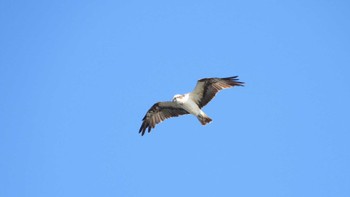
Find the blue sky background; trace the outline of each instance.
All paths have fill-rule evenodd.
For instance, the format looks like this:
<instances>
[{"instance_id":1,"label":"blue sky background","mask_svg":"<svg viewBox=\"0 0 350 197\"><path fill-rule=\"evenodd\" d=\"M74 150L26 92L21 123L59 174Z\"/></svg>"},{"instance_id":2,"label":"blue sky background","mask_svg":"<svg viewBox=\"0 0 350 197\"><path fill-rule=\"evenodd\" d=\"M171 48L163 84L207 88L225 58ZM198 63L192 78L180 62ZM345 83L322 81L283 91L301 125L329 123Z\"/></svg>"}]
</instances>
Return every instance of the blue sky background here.
<instances>
[{"instance_id":1,"label":"blue sky background","mask_svg":"<svg viewBox=\"0 0 350 197\"><path fill-rule=\"evenodd\" d=\"M0 5L0 196L44 196L242 196L293 197L297 196L340 197L350 196L350 78L350 2L344 1L136 1L4 1ZM190 92L198 79L206 77L226 77L238 74L247 86L222 91L204 110L214 121L206 127L201 126L195 117L187 116L168 120L157 126L154 131L141 137L138 133L142 117L155 102L170 100L174 94Z\"/></svg>"}]
</instances>

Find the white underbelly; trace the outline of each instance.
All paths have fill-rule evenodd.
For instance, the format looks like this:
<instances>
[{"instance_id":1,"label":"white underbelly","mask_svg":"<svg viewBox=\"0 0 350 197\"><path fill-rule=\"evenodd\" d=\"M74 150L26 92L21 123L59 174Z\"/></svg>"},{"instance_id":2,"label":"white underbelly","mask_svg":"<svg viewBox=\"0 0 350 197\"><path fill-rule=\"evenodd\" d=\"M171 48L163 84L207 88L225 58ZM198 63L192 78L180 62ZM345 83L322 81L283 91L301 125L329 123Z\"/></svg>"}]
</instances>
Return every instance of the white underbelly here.
<instances>
[{"instance_id":1,"label":"white underbelly","mask_svg":"<svg viewBox=\"0 0 350 197\"><path fill-rule=\"evenodd\" d=\"M187 102L183 103L183 106L189 113L194 115L197 116L200 114L201 110L196 103L195 103L191 100L187 100Z\"/></svg>"}]
</instances>

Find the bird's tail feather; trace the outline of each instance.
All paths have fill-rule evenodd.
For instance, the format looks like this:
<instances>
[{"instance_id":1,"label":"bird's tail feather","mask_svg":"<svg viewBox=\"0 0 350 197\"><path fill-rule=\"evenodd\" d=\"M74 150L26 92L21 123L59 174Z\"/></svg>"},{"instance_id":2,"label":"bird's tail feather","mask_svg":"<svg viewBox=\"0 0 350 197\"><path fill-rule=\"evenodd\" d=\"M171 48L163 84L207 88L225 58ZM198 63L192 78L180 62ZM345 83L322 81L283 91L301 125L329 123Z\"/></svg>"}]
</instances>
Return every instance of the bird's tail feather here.
<instances>
[{"instance_id":1,"label":"bird's tail feather","mask_svg":"<svg viewBox=\"0 0 350 197\"><path fill-rule=\"evenodd\" d=\"M213 120L210 118L205 114L199 114L197 117L199 121L200 121L202 125L206 125L206 124L211 122Z\"/></svg>"}]
</instances>

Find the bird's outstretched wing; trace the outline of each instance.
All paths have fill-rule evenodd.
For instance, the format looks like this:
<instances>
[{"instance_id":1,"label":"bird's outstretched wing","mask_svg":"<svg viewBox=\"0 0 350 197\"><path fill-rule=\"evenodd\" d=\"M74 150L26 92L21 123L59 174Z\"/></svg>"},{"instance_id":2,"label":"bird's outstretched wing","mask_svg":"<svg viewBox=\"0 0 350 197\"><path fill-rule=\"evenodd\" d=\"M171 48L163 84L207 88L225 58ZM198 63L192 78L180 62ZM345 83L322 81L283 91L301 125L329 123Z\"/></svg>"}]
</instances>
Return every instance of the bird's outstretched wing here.
<instances>
[{"instance_id":1,"label":"bird's outstretched wing","mask_svg":"<svg viewBox=\"0 0 350 197\"><path fill-rule=\"evenodd\" d=\"M194 90L190 93L190 97L195 101L200 108L204 107L207 104L211 101L220 90L233 87L236 86L243 86L245 82L239 82L237 76L232 76L234 77L220 78L205 78L198 80L198 81Z\"/></svg>"},{"instance_id":2,"label":"bird's outstretched wing","mask_svg":"<svg viewBox=\"0 0 350 197\"><path fill-rule=\"evenodd\" d=\"M143 136L147 128L149 133L151 129L155 127L155 125L163 121L168 118L175 117L186 114L190 114L178 104L174 102L158 102L153 105L148 111L142 120L143 120L143 122L139 130L139 133Z\"/></svg>"}]
</instances>

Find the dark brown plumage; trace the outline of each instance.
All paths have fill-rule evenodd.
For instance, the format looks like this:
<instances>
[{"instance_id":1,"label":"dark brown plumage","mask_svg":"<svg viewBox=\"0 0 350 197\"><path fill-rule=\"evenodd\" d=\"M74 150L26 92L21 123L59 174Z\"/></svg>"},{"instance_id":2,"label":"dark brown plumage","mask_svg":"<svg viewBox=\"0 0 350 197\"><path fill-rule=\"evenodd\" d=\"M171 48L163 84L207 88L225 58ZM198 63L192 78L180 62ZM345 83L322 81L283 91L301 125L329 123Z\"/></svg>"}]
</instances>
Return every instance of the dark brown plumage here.
<instances>
[{"instance_id":1,"label":"dark brown plumage","mask_svg":"<svg viewBox=\"0 0 350 197\"><path fill-rule=\"evenodd\" d=\"M244 86L244 82L239 82L238 80L238 76L232 76L234 77L220 78L205 78L198 80L197 84L193 92L194 95L199 95L195 97L195 100L199 107L201 108L208 104L215 96L219 91L223 89L228 88L235 86Z\"/></svg>"},{"instance_id":2,"label":"dark brown plumage","mask_svg":"<svg viewBox=\"0 0 350 197\"><path fill-rule=\"evenodd\" d=\"M173 102L159 102L155 104L148 110L148 111L142 120L143 120L143 122L139 130L139 133L141 133L142 137L145 133L147 128L149 133L151 129L155 127L155 125L167 119L172 117L176 117L180 115L189 114L188 112L181 107L177 103Z\"/></svg>"}]
</instances>

